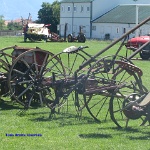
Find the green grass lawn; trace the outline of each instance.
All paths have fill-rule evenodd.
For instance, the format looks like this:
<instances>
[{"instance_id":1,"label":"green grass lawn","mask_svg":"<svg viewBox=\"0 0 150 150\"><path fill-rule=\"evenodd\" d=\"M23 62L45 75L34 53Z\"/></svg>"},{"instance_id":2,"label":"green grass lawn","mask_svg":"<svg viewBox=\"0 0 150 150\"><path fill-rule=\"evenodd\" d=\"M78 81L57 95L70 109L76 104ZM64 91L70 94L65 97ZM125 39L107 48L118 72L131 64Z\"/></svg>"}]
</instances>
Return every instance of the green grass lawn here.
<instances>
[{"instance_id":1,"label":"green grass lawn","mask_svg":"<svg viewBox=\"0 0 150 150\"><path fill-rule=\"evenodd\" d=\"M67 112L67 107L61 108L60 114L56 114L53 119L49 119L49 114L50 110L46 107L38 108L32 108L25 112L22 112L23 108L18 104L10 102L10 97L1 97L0 104L0 149L3 150L69 150L131 150L150 150L150 126L138 126L137 120L134 120L129 128L118 129L108 116L106 120L99 123L95 122L86 109L86 107L83 111L82 116L78 116L73 105L69 106L68 110ZM95 54L104 48L112 42L106 41L87 40L86 43L81 43L53 42L49 42L45 43L44 41L36 42L23 42L23 37L0 37L1 44L0 49L6 47L15 45L25 47L39 47L42 49L47 50L55 54L59 53L64 49L72 45L77 46L88 46L90 47L85 51L91 54ZM134 60L133 62L140 68L142 68L143 74L143 84L150 90L149 78L149 74L150 70L149 67L150 61ZM118 45L115 46L105 53L101 55L101 57L109 55L114 54L116 50ZM125 49L119 55L125 55ZM138 55L135 57L139 57Z\"/></svg>"}]
</instances>

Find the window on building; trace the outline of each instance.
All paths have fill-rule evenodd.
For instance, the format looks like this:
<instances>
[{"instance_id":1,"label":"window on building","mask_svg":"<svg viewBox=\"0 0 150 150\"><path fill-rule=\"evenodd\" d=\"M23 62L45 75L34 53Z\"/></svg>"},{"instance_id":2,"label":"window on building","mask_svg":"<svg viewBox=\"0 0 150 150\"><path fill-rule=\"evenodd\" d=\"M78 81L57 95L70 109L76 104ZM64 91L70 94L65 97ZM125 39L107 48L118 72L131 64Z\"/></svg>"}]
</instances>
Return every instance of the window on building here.
<instances>
[{"instance_id":1,"label":"window on building","mask_svg":"<svg viewBox=\"0 0 150 150\"><path fill-rule=\"evenodd\" d=\"M119 27L116 28L116 33L119 33Z\"/></svg>"},{"instance_id":2,"label":"window on building","mask_svg":"<svg viewBox=\"0 0 150 150\"><path fill-rule=\"evenodd\" d=\"M69 5L68 7L68 12L72 11L71 10L71 7Z\"/></svg>"},{"instance_id":3,"label":"window on building","mask_svg":"<svg viewBox=\"0 0 150 150\"><path fill-rule=\"evenodd\" d=\"M90 11L90 7L88 5L87 7L87 11L89 12Z\"/></svg>"},{"instance_id":4,"label":"window on building","mask_svg":"<svg viewBox=\"0 0 150 150\"><path fill-rule=\"evenodd\" d=\"M77 10L77 7L75 5L74 7L74 12L78 11Z\"/></svg>"},{"instance_id":5,"label":"window on building","mask_svg":"<svg viewBox=\"0 0 150 150\"><path fill-rule=\"evenodd\" d=\"M126 33L126 28L123 28L123 33Z\"/></svg>"},{"instance_id":6,"label":"window on building","mask_svg":"<svg viewBox=\"0 0 150 150\"><path fill-rule=\"evenodd\" d=\"M92 26L92 30L96 31L96 26Z\"/></svg>"},{"instance_id":7,"label":"window on building","mask_svg":"<svg viewBox=\"0 0 150 150\"><path fill-rule=\"evenodd\" d=\"M64 12L64 6L62 6L61 9L62 12Z\"/></svg>"},{"instance_id":8,"label":"window on building","mask_svg":"<svg viewBox=\"0 0 150 150\"><path fill-rule=\"evenodd\" d=\"M84 10L84 7L82 5L81 7L81 12L85 11Z\"/></svg>"}]
</instances>

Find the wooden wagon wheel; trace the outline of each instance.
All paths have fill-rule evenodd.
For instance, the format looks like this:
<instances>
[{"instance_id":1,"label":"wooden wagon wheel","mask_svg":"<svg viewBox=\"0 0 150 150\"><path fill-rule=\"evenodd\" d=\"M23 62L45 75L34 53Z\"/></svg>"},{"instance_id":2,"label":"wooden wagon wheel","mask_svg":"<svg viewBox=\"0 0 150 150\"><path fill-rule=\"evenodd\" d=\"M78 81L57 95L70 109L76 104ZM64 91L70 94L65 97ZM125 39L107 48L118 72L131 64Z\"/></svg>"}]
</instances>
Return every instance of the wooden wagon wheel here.
<instances>
[{"instance_id":1,"label":"wooden wagon wheel","mask_svg":"<svg viewBox=\"0 0 150 150\"><path fill-rule=\"evenodd\" d=\"M85 92L84 94L86 107L91 116L97 121L102 121L106 120L107 116L111 111L111 116L112 118L112 114L114 102L112 99L110 103L110 99L114 94L114 97L123 98L129 93L133 93L135 81L136 82L140 81L135 78L135 77L131 75L134 78L127 78L125 81L125 75L122 70L121 72L119 71L123 69L119 67L118 62L119 61L127 61L126 59L120 56L116 56L112 55L114 56L107 56L97 61L90 69L88 73L87 80L86 78ZM128 89L125 93L113 92L117 89L121 90ZM130 84L125 83L130 80ZM124 71L129 74L125 69ZM121 82L121 78L123 81L125 82ZM117 78L120 77L120 80Z\"/></svg>"},{"instance_id":2,"label":"wooden wagon wheel","mask_svg":"<svg viewBox=\"0 0 150 150\"><path fill-rule=\"evenodd\" d=\"M1 96L5 96L8 95L9 91L7 83L7 78L10 67L11 66L14 59L12 55L12 52L15 50L13 49L17 46L9 46L11 47L7 47L0 50L0 94Z\"/></svg>"},{"instance_id":3,"label":"wooden wagon wheel","mask_svg":"<svg viewBox=\"0 0 150 150\"><path fill-rule=\"evenodd\" d=\"M56 90L54 84L53 86L54 81L59 80L65 76L65 71L62 64L60 60L56 57L53 60L54 55L53 53L43 50L39 49L35 49L23 53L17 57L12 66L9 73L8 78L8 83L12 97L18 102L27 108L31 106L34 106L34 104L39 104L43 105L44 102L48 105L46 106L52 107L51 105L55 99Z\"/></svg>"},{"instance_id":4,"label":"wooden wagon wheel","mask_svg":"<svg viewBox=\"0 0 150 150\"><path fill-rule=\"evenodd\" d=\"M0 71L4 72L8 72L9 69L8 69L11 65L13 60L13 56L11 54L16 46L9 46L11 47L7 47L0 50L0 57L1 67L4 69Z\"/></svg>"},{"instance_id":5,"label":"wooden wagon wheel","mask_svg":"<svg viewBox=\"0 0 150 150\"><path fill-rule=\"evenodd\" d=\"M9 91L8 82L7 84L8 80L8 75L11 67L16 58L22 53L29 50L34 49L36 48L31 48L19 47L15 45L16 46L12 46L4 48L0 50L0 70L1 68L0 75L0 82L1 90L0 95L2 95L6 96L10 94Z\"/></svg>"}]
</instances>

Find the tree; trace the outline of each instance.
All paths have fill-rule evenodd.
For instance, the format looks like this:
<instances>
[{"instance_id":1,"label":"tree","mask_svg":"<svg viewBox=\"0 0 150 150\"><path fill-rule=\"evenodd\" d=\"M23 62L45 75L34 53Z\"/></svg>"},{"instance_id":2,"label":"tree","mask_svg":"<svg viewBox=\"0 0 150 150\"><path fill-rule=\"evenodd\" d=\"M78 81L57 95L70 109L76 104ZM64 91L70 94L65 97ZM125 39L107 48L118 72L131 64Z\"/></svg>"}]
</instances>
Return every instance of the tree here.
<instances>
[{"instance_id":1,"label":"tree","mask_svg":"<svg viewBox=\"0 0 150 150\"><path fill-rule=\"evenodd\" d=\"M4 30L3 29L5 25L4 16L2 15L0 15L0 30Z\"/></svg>"},{"instance_id":2,"label":"tree","mask_svg":"<svg viewBox=\"0 0 150 150\"><path fill-rule=\"evenodd\" d=\"M43 2L41 6L42 7L38 12L38 20L35 22L40 23L47 24L51 24L50 29L53 32L57 32L57 25L59 24L60 12L60 2L58 2L57 0L55 1L51 4L46 2Z\"/></svg>"},{"instance_id":3,"label":"tree","mask_svg":"<svg viewBox=\"0 0 150 150\"><path fill-rule=\"evenodd\" d=\"M12 21L9 23L8 22L7 28L10 30L22 30L22 25L18 25L20 24Z\"/></svg>"}]
</instances>

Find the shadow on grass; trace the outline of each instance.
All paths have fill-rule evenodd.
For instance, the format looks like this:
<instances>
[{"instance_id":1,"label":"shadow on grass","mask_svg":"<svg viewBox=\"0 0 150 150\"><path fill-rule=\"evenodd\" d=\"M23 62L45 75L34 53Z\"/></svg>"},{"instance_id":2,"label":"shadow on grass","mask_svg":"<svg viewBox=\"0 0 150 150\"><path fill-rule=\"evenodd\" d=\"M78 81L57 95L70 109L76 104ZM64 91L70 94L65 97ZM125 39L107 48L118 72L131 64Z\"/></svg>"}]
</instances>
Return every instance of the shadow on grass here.
<instances>
[{"instance_id":1,"label":"shadow on grass","mask_svg":"<svg viewBox=\"0 0 150 150\"><path fill-rule=\"evenodd\" d=\"M5 110L16 109L23 109L24 111L24 107L20 104L14 101L6 101L2 99L0 99L0 106L1 110ZM40 106L40 104L35 104L37 103L31 105L33 106L29 109L38 109Z\"/></svg>"},{"instance_id":2,"label":"shadow on grass","mask_svg":"<svg viewBox=\"0 0 150 150\"><path fill-rule=\"evenodd\" d=\"M112 127L113 130L122 131L128 133L126 132L132 133L130 132L134 133L139 132L139 130L135 128L129 127L125 128L124 126L124 128Z\"/></svg>"},{"instance_id":3,"label":"shadow on grass","mask_svg":"<svg viewBox=\"0 0 150 150\"><path fill-rule=\"evenodd\" d=\"M127 137L131 140L150 140L150 135L147 135L143 136L139 136L133 137L131 136Z\"/></svg>"},{"instance_id":4,"label":"shadow on grass","mask_svg":"<svg viewBox=\"0 0 150 150\"><path fill-rule=\"evenodd\" d=\"M117 135L119 133L123 134L121 133L128 133L126 134L130 133L134 133L132 134L141 132L140 129L135 128L131 127L124 128L114 127L104 127L102 128L98 128L98 130L112 130L118 132Z\"/></svg>"},{"instance_id":5,"label":"shadow on grass","mask_svg":"<svg viewBox=\"0 0 150 150\"><path fill-rule=\"evenodd\" d=\"M3 111L15 110L16 114L15 112L16 115L21 117L24 116L29 115L28 112L29 109L31 110L35 110L39 108L39 106L40 105L36 104L35 105L28 109L25 109L24 106L23 106L20 104L16 102L12 101L8 101L1 99L0 100L0 110ZM39 112L39 114L42 114L44 112Z\"/></svg>"},{"instance_id":6,"label":"shadow on grass","mask_svg":"<svg viewBox=\"0 0 150 150\"><path fill-rule=\"evenodd\" d=\"M130 140L150 140L150 132L146 132L149 128L148 129L144 128L140 128L140 125L138 129L133 127L121 128L115 127L111 127L105 126L107 127L99 128L97 129L101 131L107 130L107 131L109 130L111 134L112 137L119 136L123 136L124 134L126 138ZM145 131L142 130L145 129Z\"/></svg>"},{"instance_id":7,"label":"shadow on grass","mask_svg":"<svg viewBox=\"0 0 150 150\"><path fill-rule=\"evenodd\" d=\"M0 99L0 106L1 110L6 110L17 109L21 109L21 107L20 106L16 104L14 105L15 104L11 101L6 101L2 99Z\"/></svg>"},{"instance_id":8,"label":"shadow on grass","mask_svg":"<svg viewBox=\"0 0 150 150\"><path fill-rule=\"evenodd\" d=\"M150 132L142 132L142 136L129 136L127 137L131 140L150 140Z\"/></svg>"},{"instance_id":9,"label":"shadow on grass","mask_svg":"<svg viewBox=\"0 0 150 150\"><path fill-rule=\"evenodd\" d=\"M50 121L54 122L60 126L62 127L63 126L75 125L90 124L96 124L96 123L92 118L84 116L78 116L77 114L65 113L61 113L53 115L50 119L49 116L45 117L46 116L35 117L37 118L28 119L34 122L50 122Z\"/></svg>"},{"instance_id":10,"label":"shadow on grass","mask_svg":"<svg viewBox=\"0 0 150 150\"><path fill-rule=\"evenodd\" d=\"M30 44L31 42L31 44L36 43L41 43L42 44L46 42L44 41L25 41L27 42L22 41L18 43L26 43Z\"/></svg>"}]
</instances>

